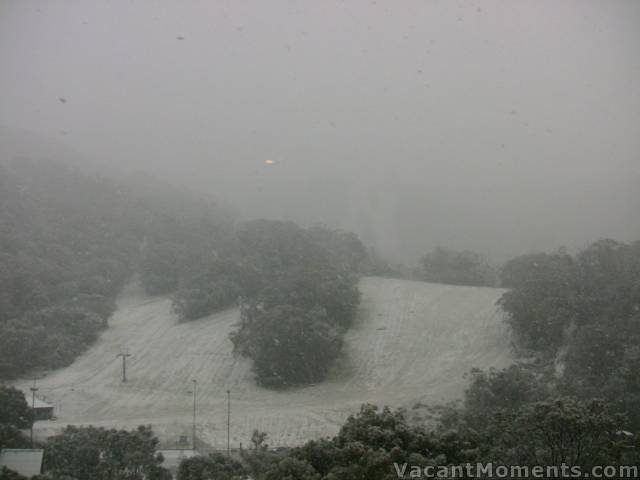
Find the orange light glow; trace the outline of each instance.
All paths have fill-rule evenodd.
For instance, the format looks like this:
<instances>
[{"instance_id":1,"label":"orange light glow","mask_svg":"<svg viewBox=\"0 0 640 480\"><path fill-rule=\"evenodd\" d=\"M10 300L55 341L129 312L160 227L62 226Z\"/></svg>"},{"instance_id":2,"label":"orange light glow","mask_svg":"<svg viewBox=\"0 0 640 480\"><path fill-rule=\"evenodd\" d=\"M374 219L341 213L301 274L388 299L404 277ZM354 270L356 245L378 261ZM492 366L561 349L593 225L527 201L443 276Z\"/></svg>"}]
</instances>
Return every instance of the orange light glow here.
<instances>
[{"instance_id":1,"label":"orange light glow","mask_svg":"<svg viewBox=\"0 0 640 480\"><path fill-rule=\"evenodd\" d=\"M264 161L264 164L269 165L274 165L276 161L268 159Z\"/></svg>"}]
</instances>

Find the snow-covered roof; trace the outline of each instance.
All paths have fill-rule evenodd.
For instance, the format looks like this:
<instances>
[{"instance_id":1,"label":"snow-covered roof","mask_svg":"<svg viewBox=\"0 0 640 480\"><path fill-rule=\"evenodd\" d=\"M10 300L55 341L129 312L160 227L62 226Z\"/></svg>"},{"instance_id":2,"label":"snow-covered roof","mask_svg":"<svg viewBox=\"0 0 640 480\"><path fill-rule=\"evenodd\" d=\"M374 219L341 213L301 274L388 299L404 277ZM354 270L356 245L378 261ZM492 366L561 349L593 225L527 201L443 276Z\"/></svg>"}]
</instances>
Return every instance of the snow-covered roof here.
<instances>
[{"instance_id":1,"label":"snow-covered roof","mask_svg":"<svg viewBox=\"0 0 640 480\"><path fill-rule=\"evenodd\" d=\"M36 409L47 408L53 408L53 405L46 402L36 397L34 402L31 396L27 394L25 394L25 398L30 409L32 406Z\"/></svg>"},{"instance_id":2,"label":"snow-covered roof","mask_svg":"<svg viewBox=\"0 0 640 480\"><path fill-rule=\"evenodd\" d=\"M0 451L0 467L6 467L24 476L29 477L40 474L42 469L43 451L42 449L4 449Z\"/></svg>"},{"instance_id":3,"label":"snow-covered roof","mask_svg":"<svg viewBox=\"0 0 640 480\"><path fill-rule=\"evenodd\" d=\"M34 407L35 409L46 408L53 408L53 405L50 404L44 401L37 398L36 398L34 403Z\"/></svg>"},{"instance_id":4,"label":"snow-covered roof","mask_svg":"<svg viewBox=\"0 0 640 480\"><path fill-rule=\"evenodd\" d=\"M161 453L163 455L164 459L162 466L169 469L177 469L179 466L182 460L195 456L199 456L198 452L190 449L186 450L173 449L167 449L165 450L158 450L157 453Z\"/></svg>"}]
</instances>

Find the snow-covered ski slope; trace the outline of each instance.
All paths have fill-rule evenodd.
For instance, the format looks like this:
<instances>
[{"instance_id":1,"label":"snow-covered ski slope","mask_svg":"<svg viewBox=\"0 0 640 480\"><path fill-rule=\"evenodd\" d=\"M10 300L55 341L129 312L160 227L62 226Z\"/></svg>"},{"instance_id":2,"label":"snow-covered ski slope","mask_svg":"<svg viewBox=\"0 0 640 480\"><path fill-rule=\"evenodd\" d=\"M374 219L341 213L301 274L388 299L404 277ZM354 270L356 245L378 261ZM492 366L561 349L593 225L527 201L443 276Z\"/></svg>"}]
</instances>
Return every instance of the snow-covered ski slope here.
<instances>
[{"instance_id":1,"label":"snow-covered ski slope","mask_svg":"<svg viewBox=\"0 0 640 480\"><path fill-rule=\"evenodd\" d=\"M460 398L467 384L464 375L472 368L502 367L512 363L509 332L494 304L504 290L488 288L452 286L372 277L361 280L362 300L357 322L345 336L344 356L329 379L318 385L279 392L262 389L255 385L249 360L233 355L229 335L240 316L235 308L190 323L178 323L171 309L170 298L146 297L137 286L129 286L120 297L117 310L98 342L67 368L52 372L38 382L39 394L55 405L57 420L37 422L36 429L39 437L54 433L67 424L93 424L109 427L132 428L140 424L151 424L164 445L172 445L181 435L190 438L193 407L192 380L197 380L197 437L212 447L226 448L227 390L231 391L231 447L248 444L253 429L268 432L270 445L295 445L310 439L336 434L342 421L364 402L410 407L418 402L435 403ZM123 347L128 349L127 384L121 381L122 361L116 357ZM26 381L17 385L27 391L31 383Z\"/></svg>"}]
</instances>

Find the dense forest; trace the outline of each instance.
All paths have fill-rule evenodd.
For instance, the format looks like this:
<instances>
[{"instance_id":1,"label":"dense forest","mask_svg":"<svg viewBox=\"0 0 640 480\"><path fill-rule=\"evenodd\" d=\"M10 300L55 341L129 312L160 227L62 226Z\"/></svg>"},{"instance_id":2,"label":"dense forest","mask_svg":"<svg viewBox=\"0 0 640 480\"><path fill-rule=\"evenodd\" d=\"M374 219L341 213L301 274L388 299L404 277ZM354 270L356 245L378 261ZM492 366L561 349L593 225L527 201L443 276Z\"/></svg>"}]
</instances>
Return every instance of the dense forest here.
<instances>
[{"instance_id":1,"label":"dense forest","mask_svg":"<svg viewBox=\"0 0 640 480\"><path fill-rule=\"evenodd\" d=\"M502 270L502 283L511 289L500 299L500 305L508 316L507 320L512 327L522 356L534 359L539 371L546 373L559 393L584 398L602 398L615 411L625 414L633 431L640 431L640 242L626 244L610 240L602 240L592 244L573 256L562 250L552 254L532 254L518 257L508 262Z\"/></svg>"},{"instance_id":2,"label":"dense forest","mask_svg":"<svg viewBox=\"0 0 640 480\"><path fill-rule=\"evenodd\" d=\"M143 285L150 292L160 290L157 272L180 266L187 268L192 256L216 243L229 227L228 216L214 205L185 195L160 184L138 178L119 183L105 178L88 175L56 163L21 159L0 166L0 379L5 379L37 369L59 368L69 363L94 340L115 308L114 300L124 284L140 268ZM167 266L164 257L158 258L157 250L168 245L177 256L175 265ZM162 276L162 282L176 281L172 276Z\"/></svg>"},{"instance_id":3,"label":"dense forest","mask_svg":"<svg viewBox=\"0 0 640 480\"><path fill-rule=\"evenodd\" d=\"M353 320L359 300L358 275L367 256L364 246L354 234L317 227L304 229L291 222L256 220L238 225L229 240L181 279L174 299L174 308L182 321L197 319L221 309L240 305L241 314L240 327L231 336L235 351L252 359L257 380L262 386L283 387L312 383L323 379L341 350L342 336Z\"/></svg>"},{"instance_id":4,"label":"dense forest","mask_svg":"<svg viewBox=\"0 0 640 480\"><path fill-rule=\"evenodd\" d=\"M499 301L499 306L507 315L507 321L512 328L518 353L527 364L527 370L535 370L537 377L546 378L543 389L538 389L538 395L549 388L558 395L604 399L613 410L626 416L633 431L640 430L640 241L629 245L605 238L572 255L563 249L553 253L531 253L514 258L498 269L493 268L481 255L471 252L459 252L438 248L423 257L419 277L424 280L463 285L487 285L498 284L508 290ZM513 394L524 395L528 388L522 383L513 386ZM491 378L512 378L513 371L493 373ZM487 398L487 404L500 404L499 399Z\"/></svg>"},{"instance_id":5,"label":"dense forest","mask_svg":"<svg viewBox=\"0 0 640 480\"><path fill-rule=\"evenodd\" d=\"M304 229L290 222L259 220L235 225L227 211L208 201L194 197L139 175L121 182L84 174L55 163L21 160L0 167L0 378L10 378L38 369L58 368L67 364L95 340L115 308L115 299L122 287L135 273L149 295L173 295L175 311L181 321L197 319L224 308L242 306L242 323L232 338L237 352L254 359L257 379L263 385L278 387L315 382L325 376L341 348L341 336L352 321L359 299L357 280L360 271L380 266L354 234L320 227Z\"/></svg>"}]
</instances>

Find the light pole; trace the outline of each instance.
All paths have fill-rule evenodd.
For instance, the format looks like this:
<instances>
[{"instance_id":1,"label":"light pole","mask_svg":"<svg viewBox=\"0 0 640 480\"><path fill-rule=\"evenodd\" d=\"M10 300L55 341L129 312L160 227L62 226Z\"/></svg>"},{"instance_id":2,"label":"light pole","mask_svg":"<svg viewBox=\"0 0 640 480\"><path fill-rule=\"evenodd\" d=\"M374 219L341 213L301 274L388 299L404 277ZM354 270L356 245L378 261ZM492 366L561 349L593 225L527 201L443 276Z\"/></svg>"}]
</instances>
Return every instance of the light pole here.
<instances>
[{"instance_id":1,"label":"light pole","mask_svg":"<svg viewBox=\"0 0 640 480\"><path fill-rule=\"evenodd\" d=\"M126 351L124 351L117 355L117 357L122 357L122 382L125 383L127 382L126 371L126 358L132 355Z\"/></svg>"},{"instance_id":2,"label":"light pole","mask_svg":"<svg viewBox=\"0 0 640 480\"><path fill-rule=\"evenodd\" d=\"M230 405L230 389L226 390L227 396L227 455L230 456L230 416L231 412Z\"/></svg>"},{"instance_id":3,"label":"light pole","mask_svg":"<svg viewBox=\"0 0 640 480\"><path fill-rule=\"evenodd\" d=\"M192 380L193 384L193 423L192 440L192 444L194 452L195 452L196 448L196 396L197 384L197 380L193 379L195 380Z\"/></svg>"},{"instance_id":4,"label":"light pole","mask_svg":"<svg viewBox=\"0 0 640 480\"><path fill-rule=\"evenodd\" d=\"M34 379L34 381L33 385L30 389L32 393L32 405L31 416L30 441L31 449L35 448L34 447L33 439L33 435L35 419L35 394L38 389L36 386L36 379Z\"/></svg>"}]
</instances>

